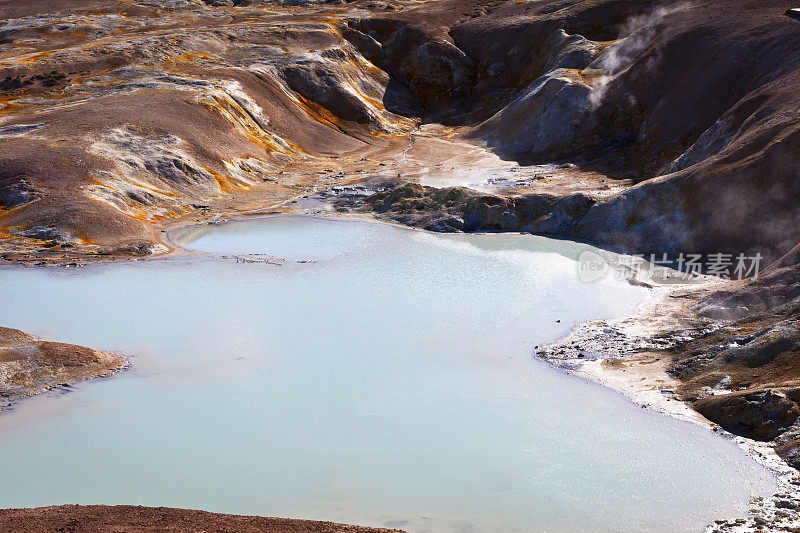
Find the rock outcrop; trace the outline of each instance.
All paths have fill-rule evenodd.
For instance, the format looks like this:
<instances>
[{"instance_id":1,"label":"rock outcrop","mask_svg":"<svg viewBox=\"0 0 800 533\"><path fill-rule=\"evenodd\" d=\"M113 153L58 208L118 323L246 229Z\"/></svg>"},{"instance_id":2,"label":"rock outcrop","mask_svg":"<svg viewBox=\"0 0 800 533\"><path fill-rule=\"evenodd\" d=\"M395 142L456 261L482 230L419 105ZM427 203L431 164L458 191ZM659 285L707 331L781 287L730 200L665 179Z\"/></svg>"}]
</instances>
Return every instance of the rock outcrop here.
<instances>
[{"instance_id":1,"label":"rock outcrop","mask_svg":"<svg viewBox=\"0 0 800 533\"><path fill-rule=\"evenodd\" d=\"M707 418L716 422L724 428L734 433L758 440L772 440L784 429L793 423L800 415L800 406L781 391L773 389L765 389L756 391L734 392L729 394L709 396L696 403L696 409ZM800 389L791 389L789 394L800 398Z\"/></svg>"},{"instance_id":2,"label":"rock outcrop","mask_svg":"<svg viewBox=\"0 0 800 533\"><path fill-rule=\"evenodd\" d=\"M596 201L591 197L578 193L562 197L552 195L534 194L509 197L478 193L469 189L457 187L439 189L410 183L405 183L369 196L363 200L369 210L380 217L433 231L450 232L502 231L525 232L564 237L572 235L575 225Z\"/></svg>"},{"instance_id":3,"label":"rock outcrop","mask_svg":"<svg viewBox=\"0 0 800 533\"><path fill-rule=\"evenodd\" d=\"M692 403L706 417L729 431L758 440L771 441L776 450L791 466L800 467L800 363L800 282L797 267L781 266L779 262L760 274L758 278L734 283L712 293L693 305L693 311L700 317L714 320L718 327L688 342L680 343L672 352L673 363L669 372L682 381L679 393L682 398Z\"/></svg>"}]
</instances>

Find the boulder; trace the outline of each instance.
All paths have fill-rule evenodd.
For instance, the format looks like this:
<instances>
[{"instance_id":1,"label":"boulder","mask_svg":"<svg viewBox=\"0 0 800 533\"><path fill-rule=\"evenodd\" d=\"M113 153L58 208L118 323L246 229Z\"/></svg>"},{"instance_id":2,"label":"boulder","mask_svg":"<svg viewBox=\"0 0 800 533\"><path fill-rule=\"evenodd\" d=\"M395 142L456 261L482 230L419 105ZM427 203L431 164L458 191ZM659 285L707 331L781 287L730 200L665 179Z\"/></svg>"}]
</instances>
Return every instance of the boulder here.
<instances>
[{"instance_id":1,"label":"boulder","mask_svg":"<svg viewBox=\"0 0 800 533\"><path fill-rule=\"evenodd\" d=\"M466 98L470 95L475 76L473 61L459 49L445 41L429 41L415 48L400 65L400 72L404 80L427 110L437 114L447 112L452 105L452 101Z\"/></svg>"},{"instance_id":2,"label":"boulder","mask_svg":"<svg viewBox=\"0 0 800 533\"><path fill-rule=\"evenodd\" d=\"M788 398L784 393L774 389L763 389L755 391L745 391L707 397L697 402L694 406L702 415L729 431L733 433L758 440L767 441L771 440L779 434L781 429L793 423L800 415L800 406Z\"/></svg>"},{"instance_id":3,"label":"boulder","mask_svg":"<svg viewBox=\"0 0 800 533\"><path fill-rule=\"evenodd\" d=\"M499 153L518 157L523 155L535 158L543 155L552 156L568 149L575 140L580 129L585 126L584 121L589 118L592 89L584 83L576 80L572 72L564 69L556 69L537 79L507 106L477 127L473 135L484 139L489 146Z\"/></svg>"}]
</instances>

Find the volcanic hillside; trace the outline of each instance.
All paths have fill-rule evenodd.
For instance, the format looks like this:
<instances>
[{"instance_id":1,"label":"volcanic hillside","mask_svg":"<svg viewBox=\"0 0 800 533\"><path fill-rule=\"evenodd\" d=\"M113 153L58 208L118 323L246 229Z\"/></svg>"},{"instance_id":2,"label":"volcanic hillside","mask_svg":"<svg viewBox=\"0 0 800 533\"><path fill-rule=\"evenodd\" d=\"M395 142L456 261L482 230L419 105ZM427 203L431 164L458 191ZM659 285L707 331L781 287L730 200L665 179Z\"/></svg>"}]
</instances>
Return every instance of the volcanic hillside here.
<instances>
[{"instance_id":1,"label":"volcanic hillside","mask_svg":"<svg viewBox=\"0 0 800 533\"><path fill-rule=\"evenodd\" d=\"M676 350L674 373L687 383L684 393L706 416L739 433L776 442L787 458L800 449L800 337L797 320L800 315L800 209L800 21L787 16L785 0L678 1L610 0L360 0L352 2L197 0L43 0L35 2L0 0L0 255L6 261L43 264L159 254L171 249L162 232L177 224L298 209L310 198L439 231L524 231L594 242L611 249L635 253L761 254L770 267L759 279L739 282L699 303L692 312L723 322L725 329ZM482 190L447 186L482 175ZM356 204L340 198L344 189L361 192ZM706 397L720 386L736 393L724 398Z\"/></svg>"}]
</instances>

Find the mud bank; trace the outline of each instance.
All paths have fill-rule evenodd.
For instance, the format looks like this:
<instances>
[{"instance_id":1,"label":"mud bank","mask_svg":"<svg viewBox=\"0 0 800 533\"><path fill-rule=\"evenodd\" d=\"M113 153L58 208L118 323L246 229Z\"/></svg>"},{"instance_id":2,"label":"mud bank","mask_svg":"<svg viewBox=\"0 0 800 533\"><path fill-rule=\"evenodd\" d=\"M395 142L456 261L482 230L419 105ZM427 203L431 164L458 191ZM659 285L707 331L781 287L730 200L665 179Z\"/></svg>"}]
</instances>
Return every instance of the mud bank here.
<instances>
[{"instance_id":1,"label":"mud bank","mask_svg":"<svg viewBox=\"0 0 800 533\"><path fill-rule=\"evenodd\" d=\"M92 379L108 377L128 366L128 361L123 357L116 354L75 345L56 342L44 341L15 329L0 327L0 407L0 413L4 409L11 407L16 400L58 389L68 390L75 383Z\"/></svg>"},{"instance_id":2,"label":"mud bank","mask_svg":"<svg viewBox=\"0 0 800 533\"><path fill-rule=\"evenodd\" d=\"M26 509L0 509L0 527L7 531L24 531L30 533L48 533L54 531L68 531L72 533L100 533L108 531L124 531L134 533L152 533L165 531L196 532L213 530L222 533L252 533L268 531L278 533L388 533L401 531L396 530L372 528L324 522L211 513L197 510L132 506L89 506L66 505Z\"/></svg>"},{"instance_id":3,"label":"mud bank","mask_svg":"<svg viewBox=\"0 0 800 533\"><path fill-rule=\"evenodd\" d=\"M728 337L737 326L697 314L691 310L727 284L717 281L708 281L692 286L656 285L654 300L641 307L636 315L609 321L600 321L581 324L568 335L553 344L536 348L535 356L560 368L618 391L641 406L701 425L734 440L758 462L774 473L783 487L771 499L754 498L747 519L726 520L721 516L707 531L793 530L800 526L800 476L796 459L797 450L791 444L797 433L793 405L794 389L784 387L770 388L765 380L752 384L753 390L737 393L731 382L742 378L733 371L726 375L696 372L695 379L707 385L701 390L682 373L686 360L698 345L704 346L703 355L715 344L729 348L734 342ZM761 427L765 422L772 432L759 438L752 431L752 426ZM746 395L749 404L743 409L737 399ZM723 406L711 409L706 406L720 400ZM775 425L773 420L782 418L784 423Z\"/></svg>"}]
</instances>

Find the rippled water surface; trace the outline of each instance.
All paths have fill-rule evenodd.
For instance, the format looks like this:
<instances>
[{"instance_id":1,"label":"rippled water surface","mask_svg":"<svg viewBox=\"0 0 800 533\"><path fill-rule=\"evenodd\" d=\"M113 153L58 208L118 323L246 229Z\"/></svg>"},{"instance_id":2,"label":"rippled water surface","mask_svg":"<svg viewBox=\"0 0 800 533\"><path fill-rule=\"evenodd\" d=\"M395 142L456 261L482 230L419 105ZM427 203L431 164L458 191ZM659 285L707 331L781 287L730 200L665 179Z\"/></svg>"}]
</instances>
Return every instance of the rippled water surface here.
<instances>
[{"instance_id":1,"label":"rippled water surface","mask_svg":"<svg viewBox=\"0 0 800 533\"><path fill-rule=\"evenodd\" d=\"M0 418L0 508L71 503L119 503L185 507L224 512L299 517L405 528L410 531L700 531L709 520L744 512L750 493L764 494L773 486L769 476L731 443L705 430L638 407L613 392L550 368L531 357L534 345L555 340L577 322L623 315L648 296L647 290L614 281L584 285L577 280L575 259L587 246L524 235L434 235L375 223L280 217L174 231L173 239L211 255L95 266L74 270L0 269L0 323L49 338L122 352L132 357L134 368L113 379L81 384L75 392L29 400ZM257 253L287 259L283 266L241 262L222 255Z\"/></svg>"}]
</instances>

